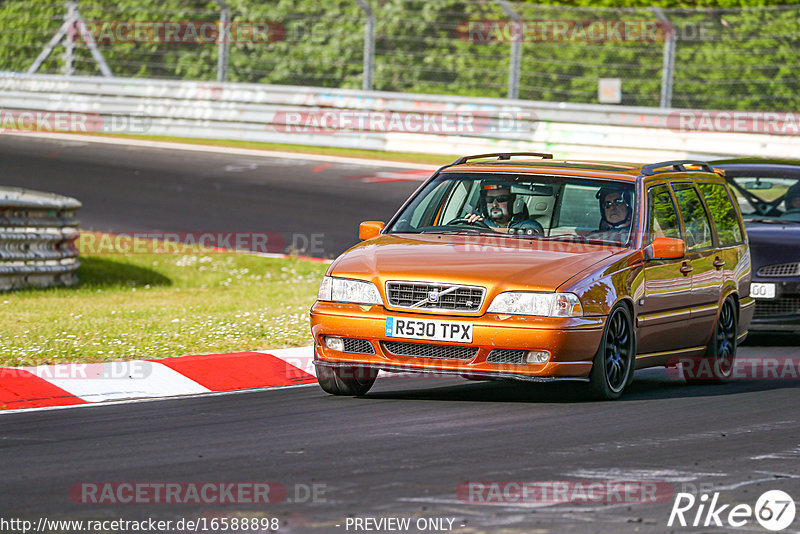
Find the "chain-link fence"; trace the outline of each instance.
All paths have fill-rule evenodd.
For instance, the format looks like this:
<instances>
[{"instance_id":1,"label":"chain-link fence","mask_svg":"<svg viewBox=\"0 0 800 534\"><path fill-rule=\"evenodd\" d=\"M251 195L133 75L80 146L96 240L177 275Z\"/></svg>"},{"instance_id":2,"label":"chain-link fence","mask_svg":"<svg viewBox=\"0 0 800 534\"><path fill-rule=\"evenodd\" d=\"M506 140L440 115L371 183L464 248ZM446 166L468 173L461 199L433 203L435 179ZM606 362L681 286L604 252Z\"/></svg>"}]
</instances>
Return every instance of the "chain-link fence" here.
<instances>
[{"instance_id":1,"label":"chain-link fence","mask_svg":"<svg viewBox=\"0 0 800 534\"><path fill-rule=\"evenodd\" d=\"M493 97L580 103L615 102L626 105L749 110L795 110L800 108L800 81L795 73L800 42L800 5L738 9L641 9L580 8L489 0L306 0L263 2L252 0L136 0L64 2L11 0L0 3L0 70L7 71L226 81Z\"/></svg>"}]
</instances>

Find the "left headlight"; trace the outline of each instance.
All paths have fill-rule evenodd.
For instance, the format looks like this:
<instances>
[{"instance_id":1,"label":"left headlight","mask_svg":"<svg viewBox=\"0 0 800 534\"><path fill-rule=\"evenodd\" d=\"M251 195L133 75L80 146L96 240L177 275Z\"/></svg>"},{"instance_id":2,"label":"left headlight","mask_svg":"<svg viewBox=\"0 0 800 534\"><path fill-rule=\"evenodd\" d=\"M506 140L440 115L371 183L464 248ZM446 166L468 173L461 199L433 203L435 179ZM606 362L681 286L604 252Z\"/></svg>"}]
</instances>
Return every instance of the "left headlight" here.
<instances>
[{"instance_id":1,"label":"left headlight","mask_svg":"<svg viewBox=\"0 0 800 534\"><path fill-rule=\"evenodd\" d=\"M377 305L382 305L382 301L378 289L373 283L366 281L340 278L325 276L321 282L318 294L318 300L325 301L330 301Z\"/></svg>"},{"instance_id":2,"label":"left headlight","mask_svg":"<svg viewBox=\"0 0 800 534\"><path fill-rule=\"evenodd\" d=\"M507 292L497 294L487 311L491 313L556 317L580 317L583 313L582 306L577 295L570 293Z\"/></svg>"}]
</instances>

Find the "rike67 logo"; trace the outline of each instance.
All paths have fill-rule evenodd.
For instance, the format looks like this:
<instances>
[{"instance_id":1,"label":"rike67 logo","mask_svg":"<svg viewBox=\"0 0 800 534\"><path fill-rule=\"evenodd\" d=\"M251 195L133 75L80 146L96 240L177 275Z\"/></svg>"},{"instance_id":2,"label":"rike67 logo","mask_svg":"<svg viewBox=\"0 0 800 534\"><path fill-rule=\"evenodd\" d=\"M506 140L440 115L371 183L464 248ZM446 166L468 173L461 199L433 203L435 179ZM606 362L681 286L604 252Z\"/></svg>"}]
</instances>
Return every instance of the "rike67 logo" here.
<instances>
[{"instance_id":1,"label":"rike67 logo","mask_svg":"<svg viewBox=\"0 0 800 534\"><path fill-rule=\"evenodd\" d=\"M731 527L738 528L749 527L754 518L764 528L771 531L780 531L789 527L794 522L796 511L795 501L786 493L780 490L771 490L762 494L755 503L755 507L742 503L734 505L720 503L720 493L716 492L711 496L705 493L698 498L690 493L678 493L675 498L667 526L675 525L697 527L702 526Z\"/></svg>"}]
</instances>

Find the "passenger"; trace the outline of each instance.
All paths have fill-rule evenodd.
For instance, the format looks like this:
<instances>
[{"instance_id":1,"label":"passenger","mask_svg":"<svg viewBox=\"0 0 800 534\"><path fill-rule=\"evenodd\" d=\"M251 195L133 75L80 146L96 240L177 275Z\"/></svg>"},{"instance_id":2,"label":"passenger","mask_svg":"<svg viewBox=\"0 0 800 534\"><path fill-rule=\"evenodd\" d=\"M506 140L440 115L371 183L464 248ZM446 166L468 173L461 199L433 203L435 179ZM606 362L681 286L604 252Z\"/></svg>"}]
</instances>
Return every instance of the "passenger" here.
<instances>
[{"instance_id":1,"label":"passenger","mask_svg":"<svg viewBox=\"0 0 800 534\"><path fill-rule=\"evenodd\" d=\"M800 212L800 181L787 190L786 195L784 200L785 204L786 213L795 213Z\"/></svg>"},{"instance_id":2,"label":"passenger","mask_svg":"<svg viewBox=\"0 0 800 534\"><path fill-rule=\"evenodd\" d=\"M630 193L620 189L612 188L601 188L598 192L596 196L599 200L601 220L599 230L604 232L609 231L628 231L631 225L632 209L630 197Z\"/></svg>"}]
</instances>

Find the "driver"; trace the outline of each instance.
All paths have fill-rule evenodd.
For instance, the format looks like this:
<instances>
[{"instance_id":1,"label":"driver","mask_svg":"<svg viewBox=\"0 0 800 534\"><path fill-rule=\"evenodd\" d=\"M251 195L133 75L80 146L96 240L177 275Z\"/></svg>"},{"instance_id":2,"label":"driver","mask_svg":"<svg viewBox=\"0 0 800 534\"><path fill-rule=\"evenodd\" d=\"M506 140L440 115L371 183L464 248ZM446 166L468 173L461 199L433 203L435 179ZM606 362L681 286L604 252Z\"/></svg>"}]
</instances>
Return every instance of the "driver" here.
<instances>
[{"instance_id":1,"label":"driver","mask_svg":"<svg viewBox=\"0 0 800 534\"><path fill-rule=\"evenodd\" d=\"M787 213L791 212L793 213L800 212L800 181L790 187L787 191L784 199L786 211Z\"/></svg>"},{"instance_id":2,"label":"driver","mask_svg":"<svg viewBox=\"0 0 800 534\"><path fill-rule=\"evenodd\" d=\"M511 191L509 185L501 184L482 183L480 193L480 213L469 214L463 218L469 225L481 221L489 227L498 232L528 234L526 235L543 234L543 229L539 223L526 218L514 219L513 208L516 197Z\"/></svg>"}]
</instances>

